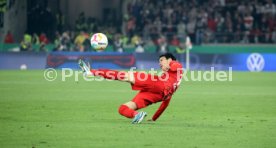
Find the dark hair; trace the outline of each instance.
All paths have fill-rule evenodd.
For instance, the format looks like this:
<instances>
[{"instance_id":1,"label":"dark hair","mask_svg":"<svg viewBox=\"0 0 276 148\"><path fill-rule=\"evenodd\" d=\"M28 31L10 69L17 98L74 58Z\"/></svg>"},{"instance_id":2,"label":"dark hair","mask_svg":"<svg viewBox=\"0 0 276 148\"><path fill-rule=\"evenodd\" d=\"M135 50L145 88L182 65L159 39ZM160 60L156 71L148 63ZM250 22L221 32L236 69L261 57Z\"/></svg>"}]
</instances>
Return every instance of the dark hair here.
<instances>
[{"instance_id":1,"label":"dark hair","mask_svg":"<svg viewBox=\"0 0 276 148\"><path fill-rule=\"evenodd\" d=\"M167 59L171 58L172 60L176 60L175 56L173 54L169 53L166 53L161 55L160 54L159 59L162 57L165 57Z\"/></svg>"}]
</instances>

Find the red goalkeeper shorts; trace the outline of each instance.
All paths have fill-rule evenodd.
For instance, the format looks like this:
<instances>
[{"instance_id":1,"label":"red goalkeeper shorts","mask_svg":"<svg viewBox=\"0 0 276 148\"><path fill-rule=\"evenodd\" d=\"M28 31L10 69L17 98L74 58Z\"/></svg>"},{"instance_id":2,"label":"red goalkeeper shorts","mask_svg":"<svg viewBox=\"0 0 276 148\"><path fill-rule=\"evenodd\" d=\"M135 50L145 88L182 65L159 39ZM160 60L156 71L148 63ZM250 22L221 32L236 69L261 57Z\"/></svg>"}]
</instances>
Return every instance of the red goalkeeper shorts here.
<instances>
[{"instance_id":1,"label":"red goalkeeper shorts","mask_svg":"<svg viewBox=\"0 0 276 148\"><path fill-rule=\"evenodd\" d=\"M138 90L151 92L156 93L163 93L165 87L164 86L164 82L160 81L156 76L140 72L136 72L135 74L134 72L134 77L135 83L131 85L133 90Z\"/></svg>"},{"instance_id":2,"label":"red goalkeeper shorts","mask_svg":"<svg viewBox=\"0 0 276 148\"><path fill-rule=\"evenodd\" d=\"M163 95L162 94L154 93L145 91L141 91L131 100L137 105L137 109L140 109L152 104L152 103L156 103L162 101L163 97Z\"/></svg>"},{"instance_id":3,"label":"red goalkeeper shorts","mask_svg":"<svg viewBox=\"0 0 276 148\"><path fill-rule=\"evenodd\" d=\"M134 77L135 83L131 85L133 90L140 90L140 92L134 97L132 101L136 103L138 109L143 108L153 103L159 102L163 100L164 96L164 82L158 80L152 75L139 72L135 72L137 73L134 73Z\"/></svg>"}]
</instances>

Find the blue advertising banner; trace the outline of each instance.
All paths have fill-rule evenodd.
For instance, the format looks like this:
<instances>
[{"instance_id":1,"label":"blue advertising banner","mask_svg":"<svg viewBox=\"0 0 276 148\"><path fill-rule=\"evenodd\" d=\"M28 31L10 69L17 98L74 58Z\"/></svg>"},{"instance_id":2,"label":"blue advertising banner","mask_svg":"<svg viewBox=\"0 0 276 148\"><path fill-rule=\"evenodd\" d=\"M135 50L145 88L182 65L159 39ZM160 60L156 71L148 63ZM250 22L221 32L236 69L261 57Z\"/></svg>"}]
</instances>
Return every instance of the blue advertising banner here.
<instances>
[{"instance_id":1,"label":"blue advertising banner","mask_svg":"<svg viewBox=\"0 0 276 148\"><path fill-rule=\"evenodd\" d=\"M127 69L135 66L135 57L133 54L129 53L124 53L104 52L98 52L100 53L94 52L51 52L47 57L47 63L46 67L49 68L73 68L77 69L78 67L77 60L79 59L83 59L90 63L93 68L100 68L121 69Z\"/></svg>"},{"instance_id":2,"label":"blue advertising banner","mask_svg":"<svg viewBox=\"0 0 276 148\"><path fill-rule=\"evenodd\" d=\"M252 53L250 54L237 54L228 56L232 59L232 61L231 65L235 71L276 71L276 54L264 54L256 53Z\"/></svg>"},{"instance_id":3,"label":"blue advertising banner","mask_svg":"<svg viewBox=\"0 0 276 148\"><path fill-rule=\"evenodd\" d=\"M0 69L35 69L54 68L71 68L78 69L77 60L81 58L87 60L91 64L93 68L124 69L128 69L132 67L136 67L138 69L159 69L159 54L155 53L126 53L104 52L96 53L98 52L53 52L48 54L44 53L22 52L2 52L0 55ZM255 53L233 54L218 54L196 53L190 53L190 70L210 70L212 66L216 70L229 70L229 67L231 67L233 71L276 71L276 54L270 53ZM186 54L179 54L175 56L183 65L185 69L186 66Z\"/></svg>"},{"instance_id":4,"label":"blue advertising banner","mask_svg":"<svg viewBox=\"0 0 276 148\"><path fill-rule=\"evenodd\" d=\"M43 69L45 68L46 58L47 54L45 53L24 52L0 52L0 69Z\"/></svg>"},{"instance_id":5,"label":"blue advertising banner","mask_svg":"<svg viewBox=\"0 0 276 148\"><path fill-rule=\"evenodd\" d=\"M202 70L209 69L214 66L215 70L228 70L231 66L233 71L276 71L276 54L266 54L254 53L250 53L246 54L191 54L190 59L190 61L191 69L198 70ZM182 61L185 61L185 57L184 60Z\"/></svg>"},{"instance_id":6,"label":"blue advertising banner","mask_svg":"<svg viewBox=\"0 0 276 148\"><path fill-rule=\"evenodd\" d=\"M215 70L229 70L230 66L234 71L276 71L276 54L263 54L257 53L235 54L215 54L197 53L194 53L190 54L190 69L193 70L210 70L212 66ZM159 68L158 59L158 54L135 54L136 60L137 60L136 65L138 69L148 69L152 68L156 69ZM182 63L185 68L186 66L186 55L184 54L178 54L180 55L176 55L177 59Z\"/></svg>"}]
</instances>

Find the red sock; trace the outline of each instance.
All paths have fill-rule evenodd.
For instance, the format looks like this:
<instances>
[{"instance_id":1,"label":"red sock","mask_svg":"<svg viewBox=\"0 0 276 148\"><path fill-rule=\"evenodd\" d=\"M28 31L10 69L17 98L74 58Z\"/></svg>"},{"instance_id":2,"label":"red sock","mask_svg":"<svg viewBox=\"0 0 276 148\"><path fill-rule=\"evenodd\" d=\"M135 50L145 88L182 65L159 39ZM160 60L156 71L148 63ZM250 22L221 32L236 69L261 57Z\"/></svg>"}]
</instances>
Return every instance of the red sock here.
<instances>
[{"instance_id":1,"label":"red sock","mask_svg":"<svg viewBox=\"0 0 276 148\"><path fill-rule=\"evenodd\" d=\"M106 79L119 80L123 80L125 77L126 72L122 71L118 71L106 69L101 69L95 70L97 69L91 69L91 73L92 72L94 76L101 76L105 78Z\"/></svg>"},{"instance_id":2,"label":"red sock","mask_svg":"<svg viewBox=\"0 0 276 148\"><path fill-rule=\"evenodd\" d=\"M119 113L123 116L124 116L128 118L134 118L134 117L138 112L135 111L131 109L127 106L125 105L121 105L119 108Z\"/></svg>"}]
</instances>

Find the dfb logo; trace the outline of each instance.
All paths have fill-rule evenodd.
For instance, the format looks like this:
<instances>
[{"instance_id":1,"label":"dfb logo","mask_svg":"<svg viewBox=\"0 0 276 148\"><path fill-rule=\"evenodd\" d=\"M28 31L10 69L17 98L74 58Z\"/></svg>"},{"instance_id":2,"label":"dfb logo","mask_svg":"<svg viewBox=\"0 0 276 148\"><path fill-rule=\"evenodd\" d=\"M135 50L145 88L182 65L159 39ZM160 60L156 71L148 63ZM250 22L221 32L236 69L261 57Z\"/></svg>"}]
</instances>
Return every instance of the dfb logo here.
<instances>
[{"instance_id":1,"label":"dfb logo","mask_svg":"<svg viewBox=\"0 0 276 148\"><path fill-rule=\"evenodd\" d=\"M258 53L253 53L249 55L247 59L247 66L250 71L254 71L257 72L262 71L265 65L265 61L262 55Z\"/></svg>"}]
</instances>

